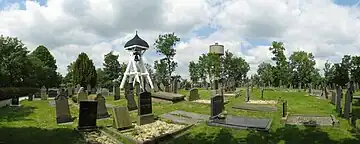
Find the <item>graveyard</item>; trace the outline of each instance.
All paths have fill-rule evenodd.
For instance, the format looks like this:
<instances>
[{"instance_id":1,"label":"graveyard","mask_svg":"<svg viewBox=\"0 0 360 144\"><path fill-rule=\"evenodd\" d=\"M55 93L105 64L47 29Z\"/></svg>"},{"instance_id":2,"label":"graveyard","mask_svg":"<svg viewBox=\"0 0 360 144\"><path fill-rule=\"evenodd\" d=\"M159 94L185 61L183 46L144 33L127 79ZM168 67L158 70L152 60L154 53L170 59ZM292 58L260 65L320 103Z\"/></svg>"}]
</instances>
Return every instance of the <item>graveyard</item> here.
<instances>
[{"instance_id":1,"label":"graveyard","mask_svg":"<svg viewBox=\"0 0 360 144\"><path fill-rule=\"evenodd\" d=\"M166 142L173 143L274 143L303 143L315 141L319 143L358 143L359 139L356 137L356 133L346 120L337 116L334 105L330 104L330 100L326 99L319 99L315 97L307 96L308 92L264 91L263 100L276 100L280 97L288 102L288 113L293 114L335 115L339 122L338 126L311 127L299 126L285 126L284 122L282 119L281 105L277 104L278 111L274 112L249 111L232 109L232 105L245 103L244 97L245 93L242 93L240 97L233 97L229 98L230 103L224 106L229 115L233 115L260 118L272 118L271 127L268 132L264 132L252 130L238 130L230 128L215 127L209 126L204 122L200 122L190 128L180 136L175 138L171 138ZM75 130L79 121L75 119L72 124L62 125L56 124L56 115L55 108L49 103L52 99L42 100L36 97L32 102L26 99L22 100L20 107L6 107L0 109L1 118L0 123L2 127L0 133L0 139L6 139L5 143L20 143L25 140L28 143L42 143L50 141L53 143L83 143L85 138ZM153 103L152 106L154 115L161 116L159 115L177 110L207 115L210 115L210 106L203 104L193 103L189 101L184 101L173 104L161 103ZM125 96L121 94L119 100L114 100L114 96L105 96L108 107L114 106L127 106ZM114 120L110 119L97 120L97 126L102 127L112 126ZM261 90L254 88L251 94L251 100L261 100ZM199 93L201 99L209 99L210 90L200 89ZM78 109L74 104L69 104L71 115L77 117L79 113ZM137 111L131 111L130 116L132 121L136 120ZM189 91L182 89L178 93L189 96ZM116 139L121 142L126 143L125 139L117 137ZM357 105L352 108L357 111L360 107ZM113 112L108 108L108 113L113 116ZM107 140L112 138L103 138ZM356 123L359 125L360 120Z\"/></svg>"},{"instance_id":2,"label":"graveyard","mask_svg":"<svg viewBox=\"0 0 360 144\"><path fill-rule=\"evenodd\" d=\"M50 71L56 72L55 58L47 61L54 65L43 68L36 67L40 58L47 57L53 58L44 46L39 46L29 60L39 59L33 63L35 75L22 75L17 82L1 77L6 82L0 83L0 143L21 144L25 142L32 144L44 143L97 144L212 144L217 143L237 144L269 144L336 143L352 144L360 142L359 118L360 114L360 78L360 57L345 55L341 62L333 64L325 63L324 76L320 76L319 69L314 68L316 63L311 53L301 51L293 53L287 62L283 50L283 43L274 41L269 49L275 55L271 59L277 62L275 66L264 62L258 66L257 74L247 75L250 69L249 65L243 58L235 56L222 45L216 42L208 47L208 52L200 56L197 62L189 61L189 74L190 80L182 79L180 75L174 74L176 63L173 59L175 50L168 46L169 40L174 45L179 39L173 34L159 35L159 39L155 43L157 50L166 57L154 62L155 73L151 66L143 61L143 55L150 47L146 41L140 38L136 32L134 37L125 43L124 48L129 54L128 63L120 64L118 60L119 55L114 55L112 51L104 56L104 68L96 69L91 59L84 53L80 53L77 59L68 66L68 74L64 77L58 73L41 77ZM47 52L47 56L39 55ZM8 77L17 78L10 74Z\"/></svg>"}]
</instances>

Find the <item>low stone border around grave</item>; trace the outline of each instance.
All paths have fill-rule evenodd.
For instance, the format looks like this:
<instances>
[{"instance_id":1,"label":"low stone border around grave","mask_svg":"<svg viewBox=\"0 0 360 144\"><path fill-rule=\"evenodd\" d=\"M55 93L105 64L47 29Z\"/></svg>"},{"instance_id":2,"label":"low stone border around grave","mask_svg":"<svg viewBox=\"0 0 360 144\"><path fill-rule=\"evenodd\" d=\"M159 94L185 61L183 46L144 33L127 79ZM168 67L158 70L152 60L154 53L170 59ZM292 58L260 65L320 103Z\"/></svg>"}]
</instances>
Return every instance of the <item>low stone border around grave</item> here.
<instances>
[{"instance_id":1,"label":"low stone border around grave","mask_svg":"<svg viewBox=\"0 0 360 144\"><path fill-rule=\"evenodd\" d=\"M117 139L106 132L102 130L99 129L91 132L82 132L78 131L79 134L84 138L86 143L92 143L109 144L124 144L118 140Z\"/></svg>"},{"instance_id":2,"label":"low stone border around grave","mask_svg":"<svg viewBox=\"0 0 360 144\"><path fill-rule=\"evenodd\" d=\"M211 100L206 100L201 99L192 101L190 101L195 103L204 104L211 105ZM229 102L229 100L224 100L224 104L228 104Z\"/></svg>"},{"instance_id":3,"label":"low stone border around grave","mask_svg":"<svg viewBox=\"0 0 360 144\"><path fill-rule=\"evenodd\" d=\"M175 130L165 134L160 134L160 135L147 140L142 141L128 134L133 132L131 131L135 129L134 128L126 130L120 131L110 127L105 128L105 130L112 134L116 137L119 137L126 140L126 141L131 143L134 144L154 144L165 141L170 140L185 132L185 131L189 129L194 125L182 125L182 128ZM149 125L154 124L152 123L150 124L146 124ZM147 125L142 125L145 126Z\"/></svg>"},{"instance_id":4,"label":"low stone border around grave","mask_svg":"<svg viewBox=\"0 0 360 144\"><path fill-rule=\"evenodd\" d=\"M171 121L172 123L187 124L197 124L201 122L203 122L209 120L210 116L209 115L201 114L190 112L183 111L179 110L176 110L171 112L165 113L159 116L160 118L165 120L167 121Z\"/></svg>"},{"instance_id":5,"label":"low stone border around grave","mask_svg":"<svg viewBox=\"0 0 360 144\"><path fill-rule=\"evenodd\" d=\"M253 104L238 104L240 105L235 105L231 107L234 109L242 110L253 111L269 112L275 112L277 111L277 107L275 106L269 105L271 106L267 105Z\"/></svg>"},{"instance_id":6,"label":"low stone border around grave","mask_svg":"<svg viewBox=\"0 0 360 144\"><path fill-rule=\"evenodd\" d=\"M292 115L288 115L286 120L285 123L289 125L296 125L313 126L337 126L339 122L334 115L325 115L307 114L290 114Z\"/></svg>"},{"instance_id":7,"label":"low stone border around grave","mask_svg":"<svg viewBox=\"0 0 360 144\"><path fill-rule=\"evenodd\" d=\"M250 100L246 103L251 104L273 104L274 105L278 103L278 101L276 100Z\"/></svg>"}]
</instances>

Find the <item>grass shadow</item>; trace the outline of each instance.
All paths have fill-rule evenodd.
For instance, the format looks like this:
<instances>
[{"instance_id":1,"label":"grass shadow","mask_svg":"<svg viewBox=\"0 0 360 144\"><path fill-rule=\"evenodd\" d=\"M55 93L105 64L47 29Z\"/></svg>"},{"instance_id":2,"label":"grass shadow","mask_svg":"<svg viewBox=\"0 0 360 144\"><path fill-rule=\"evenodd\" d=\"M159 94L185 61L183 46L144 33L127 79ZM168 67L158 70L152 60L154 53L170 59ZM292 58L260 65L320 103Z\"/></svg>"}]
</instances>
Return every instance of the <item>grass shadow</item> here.
<instances>
[{"instance_id":1,"label":"grass shadow","mask_svg":"<svg viewBox=\"0 0 360 144\"><path fill-rule=\"evenodd\" d=\"M22 105L18 107L12 107L8 106L3 108L1 108L0 115L0 122L5 122L18 121L22 120L22 121L26 120L30 120L31 119L26 119L26 117L33 113L36 108L37 107L29 106L24 106Z\"/></svg>"},{"instance_id":2,"label":"grass shadow","mask_svg":"<svg viewBox=\"0 0 360 144\"><path fill-rule=\"evenodd\" d=\"M0 127L0 144L2 143L7 144L21 144L25 143L30 144L50 143L55 144L81 144L86 143L84 139L77 131L67 128L48 129L44 129L33 127L23 127L19 128L9 127Z\"/></svg>"}]
</instances>

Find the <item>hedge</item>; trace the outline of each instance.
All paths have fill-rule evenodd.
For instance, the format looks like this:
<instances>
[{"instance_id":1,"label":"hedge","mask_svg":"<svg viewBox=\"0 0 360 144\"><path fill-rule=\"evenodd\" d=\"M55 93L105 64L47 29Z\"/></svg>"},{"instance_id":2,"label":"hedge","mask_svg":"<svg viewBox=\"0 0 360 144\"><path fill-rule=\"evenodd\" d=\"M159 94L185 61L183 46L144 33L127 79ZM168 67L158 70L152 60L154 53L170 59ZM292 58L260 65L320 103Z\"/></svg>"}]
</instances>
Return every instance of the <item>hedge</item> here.
<instances>
[{"instance_id":1,"label":"hedge","mask_svg":"<svg viewBox=\"0 0 360 144\"><path fill-rule=\"evenodd\" d=\"M11 99L9 98L19 97L28 96L30 94L35 94L35 93L40 91L40 89L38 88L22 87L2 87L4 88L0 88L0 100Z\"/></svg>"}]
</instances>

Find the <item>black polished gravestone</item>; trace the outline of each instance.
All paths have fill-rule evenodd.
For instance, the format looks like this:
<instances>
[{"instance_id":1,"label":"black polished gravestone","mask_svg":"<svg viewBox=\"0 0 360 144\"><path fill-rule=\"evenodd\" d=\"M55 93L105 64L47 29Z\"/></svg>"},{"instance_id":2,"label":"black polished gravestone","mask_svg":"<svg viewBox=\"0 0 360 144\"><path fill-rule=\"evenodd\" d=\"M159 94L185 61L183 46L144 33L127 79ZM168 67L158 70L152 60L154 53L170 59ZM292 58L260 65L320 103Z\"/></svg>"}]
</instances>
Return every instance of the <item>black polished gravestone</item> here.
<instances>
[{"instance_id":1,"label":"black polished gravestone","mask_svg":"<svg viewBox=\"0 0 360 144\"><path fill-rule=\"evenodd\" d=\"M11 100L11 106L19 106L20 104L20 102L19 97L15 96L17 97L13 97Z\"/></svg>"},{"instance_id":2,"label":"black polished gravestone","mask_svg":"<svg viewBox=\"0 0 360 144\"><path fill-rule=\"evenodd\" d=\"M214 118L223 112L224 108L224 101L223 97L219 94L215 95L215 96L211 98L211 115L210 119L213 119Z\"/></svg>"},{"instance_id":3,"label":"black polished gravestone","mask_svg":"<svg viewBox=\"0 0 360 144\"><path fill-rule=\"evenodd\" d=\"M138 109L138 115L137 124L140 125L148 124L153 122L154 120L154 118L152 112L152 104L151 93L149 92L141 92L138 99L139 108Z\"/></svg>"},{"instance_id":4,"label":"black polished gravestone","mask_svg":"<svg viewBox=\"0 0 360 144\"><path fill-rule=\"evenodd\" d=\"M80 101L79 116L79 120L77 129L80 130L84 130L88 131L89 130L93 130L97 128L96 124L97 114L97 101Z\"/></svg>"}]
</instances>

